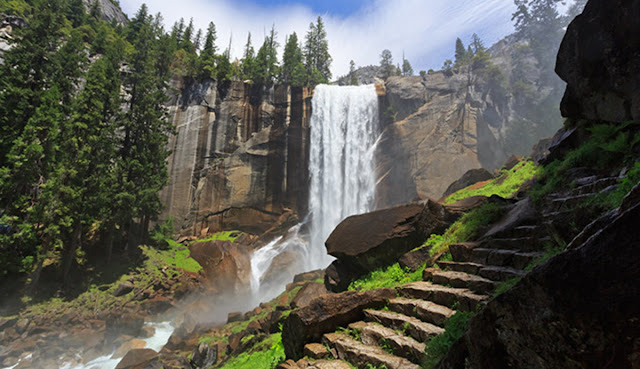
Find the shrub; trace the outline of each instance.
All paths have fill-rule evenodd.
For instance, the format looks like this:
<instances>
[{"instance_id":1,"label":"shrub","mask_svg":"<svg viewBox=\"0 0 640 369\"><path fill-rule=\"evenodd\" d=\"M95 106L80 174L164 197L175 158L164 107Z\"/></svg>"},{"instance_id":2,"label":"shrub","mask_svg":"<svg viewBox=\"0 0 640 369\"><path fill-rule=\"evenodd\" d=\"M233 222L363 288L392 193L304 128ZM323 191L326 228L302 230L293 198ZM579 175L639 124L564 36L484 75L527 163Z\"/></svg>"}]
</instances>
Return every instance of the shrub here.
<instances>
[{"instance_id":1,"label":"shrub","mask_svg":"<svg viewBox=\"0 0 640 369\"><path fill-rule=\"evenodd\" d=\"M428 342L425 349L426 357L424 362L421 368L428 369L433 368L446 354L455 341L457 341L464 333L468 327L469 321L474 313L458 311L449 319L445 326L445 332L435 337Z\"/></svg>"}]
</instances>

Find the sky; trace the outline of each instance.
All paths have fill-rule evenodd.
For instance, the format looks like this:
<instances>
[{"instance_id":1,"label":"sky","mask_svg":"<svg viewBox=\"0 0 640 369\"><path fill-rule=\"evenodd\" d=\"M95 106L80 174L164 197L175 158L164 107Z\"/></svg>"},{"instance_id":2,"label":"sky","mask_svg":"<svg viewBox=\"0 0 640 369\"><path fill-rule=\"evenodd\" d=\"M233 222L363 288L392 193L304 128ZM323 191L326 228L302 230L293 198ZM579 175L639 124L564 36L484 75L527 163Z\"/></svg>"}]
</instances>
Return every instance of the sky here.
<instances>
[{"instance_id":1,"label":"sky","mask_svg":"<svg viewBox=\"0 0 640 369\"><path fill-rule=\"evenodd\" d=\"M248 31L251 35L256 52L265 36L274 24L282 50L286 35L296 32L302 41L311 22L322 16L326 26L330 52L333 58L332 71L334 79L348 72L350 59L358 66L379 65L381 51L385 49L391 50L395 63L401 63L403 52L417 74L420 70L439 69L446 59L453 59L455 41L458 36L467 44L473 33L477 33L488 47L513 31L511 14L516 10L512 0L272 0L120 0L121 7L129 16L133 16L142 3L146 2L151 13L162 13L167 30L181 17L188 21L192 17L196 27L205 31L210 20L216 24L218 35L217 46L222 50L226 49L232 38L232 57L241 57Z\"/></svg>"}]
</instances>

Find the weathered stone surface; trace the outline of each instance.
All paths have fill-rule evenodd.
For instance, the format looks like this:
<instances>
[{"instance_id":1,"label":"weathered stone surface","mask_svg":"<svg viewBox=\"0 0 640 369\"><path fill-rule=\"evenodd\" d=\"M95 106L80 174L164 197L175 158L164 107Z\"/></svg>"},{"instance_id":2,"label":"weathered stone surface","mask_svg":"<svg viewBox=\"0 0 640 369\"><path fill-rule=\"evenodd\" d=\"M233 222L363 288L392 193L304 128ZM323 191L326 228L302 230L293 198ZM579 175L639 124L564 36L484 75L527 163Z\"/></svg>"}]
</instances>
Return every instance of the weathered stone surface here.
<instances>
[{"instance_id":1,"label":"weathered stone surface","mask_svg":"<svg viewBox=\"0 0 640 369\"><path fill-rule=\"evenodd\" d=\"M101 13L102 19L110 23L114 21L118 24L125 26L128 21L127 17L122 11L117 3L109 0L97 0L98 6ZM82 0L88 13L90 11L91 7L95 1L89 0Z\"/></svg>"},{"instance_id":2,"label":"weathered stone surface","mask_svg":"<svg viewBox=\"0 0 640 369\"><path fill-rule=\"evenodd\" d=\"M117 297L125 295L134 290L134 284L129 281L126 282L120 283L113 292L113 296Z\"/></svg>"},{"instance_id":3,"label":"weathered stone surface","mask_svg":"<svg viewBox=\"0 0 640 369\"><path fill-rule=\"evenodd\" d=\"M304 346L304 356L316 360L325 359L329 358L330 354L326 347L321 344L317 343L310 343Z\"/></svg>"},{"instance_id":4,"label":"weathered stone surface","mask_svg":"<svg viewBox=\"0 0 640 369\"><path fill-rule=\"evenodd\" d=\"M291 302L291 307L295 309L309 305L312 300L325 294L329 293L324 284L322 283L309 283L304 285L293 298Z\"/></svg>"},{"instance_id":5,"label":"weathered stone surface","mask_svg":"<svg viewBox=\"0 0 640 369\"><path fill-rule=\"evenodd\" d=\"M427 200L375 211L368 213L349 217L339 224L326 241L327 253L339 259L340 269L327 269L327 278L335 270L340 277L340 285L328 283L327 288L333 291L339 291L354 277L383 266L391 264L398 260L402 255L421 244L430 234L443 232L457 217L446 210L443 206L432 201ZM346 268L348 275L341 274Z\"/></svg>"},{"instance_id":6,"label":"weathered stone surface","mask_svg":"<svg viewBox=\"0 0 640 369\"><path fill-rule=\"evenodd\" d=\"M203 271L208 283L208 287L218 292L226 292L238 294L246 292L250 285L250 273L251 269L250 260L250 248L240 244L227 241L210 241L194 243L189 247L191 257L203 267Z\"/></svg>"},{"instance_id":7,"label":"weathered stone surface","mask_svg":"<svg viewBox=\"0 0 640 369\"><path fill-rule=\"evenodd\" d=\"M441 197L446 197L460 190L477 183L489 180L494 178L493 174L483 168L477 169L472 169L468 171L461 177L450 185Z\"/></svg>"},{"instance_id":8,"label":"weathered stone surface","mask_svg":"<svg viewBox=\"0 0 640 369\"><path fill-rule=\"evenodd\" d=\"M528 198L521 200L514 205L510 206L509 211L497 222L493 224L483 237L485 238L507 233L508 232L521 225L529 223L533 223L537 221L539 216L538 212L536 210L530 197L526 197Z\"/></svg>"},{"instance_id":9,"label":"weathered stone surface","mask_svg":"<svg viewBox=\"0 0 640 369\"><path fill-rule=\"evenodd\" d=\"M403 255L398 261L401 267L414 271L418 269L428 262L429 266L433 265L433 259L430 255L431 247L429 246L425 246L409 252Z\"/></svg>"},{"instance_id":10,"label":"weathered stone surface","mask_svg":"<svg viewBox=\"0 0 640 369\"><path fill-rule=\"evenodd\" d=\"M310 342L317 342L324 333L335 331L340 326L345 326L349 323L364 318L363 311L369 308L381 308L386 301L396 296L396 291L389 289L379 289L363 292L350 291L338 294L330 294L324 295L314 300L308 305L292 312L283 325L282 340L287 356L296 360L302 358L304 345Z\"/></svg>"},{"instance_id":11,"label":"weathered stone surface","mask_svg":"<svg viewBox=\"0 0 640 369\"><path fill-rule=\"evenodd\" d=\"M146 342L140 339L133 339L126 342L121 345L114 353L111 357L111 359L121 358L125 356L128 352L134 349L141 349L146 347Z\"/></svg>"},{"instance_id":12,"label":"weathered stone surface","mask_svg":"<svg viewBox=\"0 0 640 369\"><path fill-rule=\"evenodd\" d=\"M193 351L192 356L190 363L194 368L207 368L216 363L218 354L216 348L210 346L203 342L199 344L197 348Z\"/></svg>"},{"instance_id":13,"label":"weathered stone surface","mask_svg":"<svg viewBox=\"0 0 640 369\"><path fill-rule=\"evenodd\" d=\"M389 77L385 84L386 90L386 95L390 104L393 108L396 122L404 119L415 112L426 103L427 95L427 91L423 83L424 83L422 76L414 76L412 77Z\"/></svg>"},{"instance_id":14,"label":"weathered stone surface","mask_svg":"<svg viewBox=\"0 0 640 369\"><path fill-rule=\"evenodd\" d=\"M640 205L636 205L621 215L599 233L577 248L562 253L530 272L513 288L490 302L485 309L471 320L469 330L440 364L439 368L499 368L503 367L538 368L635 368L638 363L638 333L640 329L640 306L635 302L640 294L640 260L637 246L640 242L640 233L636 231L640 220Z\"/></svg>"},{"instance_id":15,"label":"weathered stone surface","mask_svg":"<svg viewBox=\"0 0 640 369\"><path fill-rule=\"evenodd\" d=\"M559 51L556 67L557 74L567 82L567 89L561 105L562 116L578 119L601 120L612 122L621 122L631 120L640 120L640 56L637 52L640 47L640 24L636 21L640 11L640 5L637 1L621 0L591 0L587 4L582 14L575 18L568 28Z\"/></svg>"},{"instance_id":16,"label":"weathered stone surface","mask_svg":"<svg viewBox=\"0 0 640 369\"><path fill-rule=\"evenodd\" d=\"M151 349L146 349L135 349L128 352L118 364L115 369L143 369L150 363L154 360L158 358L158 353Z\"/></svg>"}]
</instances>

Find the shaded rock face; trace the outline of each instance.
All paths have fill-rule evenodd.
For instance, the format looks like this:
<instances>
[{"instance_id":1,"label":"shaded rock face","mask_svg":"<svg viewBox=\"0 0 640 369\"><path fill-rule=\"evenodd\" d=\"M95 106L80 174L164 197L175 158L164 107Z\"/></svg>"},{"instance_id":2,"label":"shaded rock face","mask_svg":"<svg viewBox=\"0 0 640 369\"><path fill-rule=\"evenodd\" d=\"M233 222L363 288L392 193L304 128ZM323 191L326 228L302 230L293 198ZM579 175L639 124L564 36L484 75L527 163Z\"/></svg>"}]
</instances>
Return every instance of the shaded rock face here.
<instances>
[{"instance_id":1,"label":"shaded rock face","mask_svg":"<svg viewBox=\"0 0 640 369\"><path fill-rule=\"evenodd\" d=\"M424 202L417 202L349 217L339 224L326 241L327 252L338 259L329 267L325 281L327 288L333 291L340 291L345 289L354 278L380 267L394 263L403 255L412 249L418 246L432 233L442 233L457 217L438 203L428 200Z\"/></svg>"},{"instance_id":2,"label":"shaded rock face","mask_svg":"<svg viewBox=\"0 0 640 369\"><path fill-rule=\"evenodd\" d=\"M126 16L122 11L119 6L115 4L112 0L83 0L84 4L88 12L90 9L92 4L97 1L102 15L102 19L108 22L115 21L117 24L124 25L126 24L128 20Z\"/></svg>"},{"instance_id":3,"label":"shaded rock face","mask_svg":"<svg viewBox=\"0 0 640 369\"><path fill-rule=\"evenodd\" d=\"M582 14L575 18L568 28L559 51L556 67L557 74L567 82L567 89L561 105L562 116L578 119L602 120L612 122L621 122L631 120L640 120L640 58L638 52L640 48L640 24L638 20L640 13L640 2L627 0L590 0L586 6Z\"/></svg>"},{"instance_id":4,"label":"shaded rock face","mask_svg":"<svg viewBox=\"0 0 640 369\"><path fill-rule=\"evenodd\" d=\"M637 225L640 220L640 205L636 205L620 215L607 227L579 247L561 254L535 269L513 288L489 303L485 309L470 321L470 330L453 347L438 368L501 368L506 367L529 368L635 368L639 365L640 306L635 302L640 293L640 262L637 247L640 243L640 235L637 231Z\"/></svg>"},{"instance_id":5,"label":"shaded rock face","mask_svg":"<svg viewBox=\"0 0 640 369\"><path fill-rule=\"evenodd\" d=\"M468 171L461 177L450 185L441 197L446 197L460 190L477 183L489 180L495 178L490 172L483 168L473 169Z\"/></svg>"},{"instance_id":6,"label":"shaded rock face","mask_svg":"<svg viewBox=\"0 0 640 369\"><path fill-rule=\"evenodd\" d=\"M170 138L169 185L160 193L166 208L163 218L173 217L175 229L182 229L183 235L200 236L223 230L237 229L259 235L273 227L289 209L300 212L306 211L306 197L308 182L308 149L310 102L306 90L282 87L266 89L236 81L219 87L213 79L187 86L177 77L171 84L176 93L169 98L169 116L178 134Z\"/></svg>"},{"instance_id":7,"label":"shaded rock face","mask_svg":"<svg viewBox=\"0 0 640 369\"><path fill-rule=\"evenodd\" d=\"M385 115L383 121L392 121L384 130L376 151L378 183L376 198L378 207L385 207L427 197L440 198L449 185L471 169L484 168L490 171L499 168L511 154L528 156L533 145L542 138L552 136L562 124L560 115L551 113L543 118L531 115L533 110L555 111L562 92L554 85L541 83L541 73L532 54L520 53L524 48L510 37L489 48L492 61L501 71L507 82L512 78L516 69L524 75L525 84L535 90L534 96L523 98L517 91L513 93L495 88L481 73L469 72L465 66L455 70L450 74L439 72L430 73L422 77L390 77L386 82L386 102L388 108L381 109L381 114ZM548 104L548 108L536 109L544 104Z\"/></svg>"},{"instance_id":8,"label":"shaded rock face","mask_svg":"<svg viewBox=\"0 0 640 369\"><path fill-rule=\"evenodd\" d=\"M336 294L323 295L315 299L308 305L292 312L290 316L284 321L282 332L282 340L287 358L298 360L303 356L303 348L306 343L317 341L326 333L334 331L339 327L364 318L363 310L371 308L380 308L390 299L396 296L395 290L389 289L378 289L360 293L352 291Z\"/></svg>"}]
</instances>

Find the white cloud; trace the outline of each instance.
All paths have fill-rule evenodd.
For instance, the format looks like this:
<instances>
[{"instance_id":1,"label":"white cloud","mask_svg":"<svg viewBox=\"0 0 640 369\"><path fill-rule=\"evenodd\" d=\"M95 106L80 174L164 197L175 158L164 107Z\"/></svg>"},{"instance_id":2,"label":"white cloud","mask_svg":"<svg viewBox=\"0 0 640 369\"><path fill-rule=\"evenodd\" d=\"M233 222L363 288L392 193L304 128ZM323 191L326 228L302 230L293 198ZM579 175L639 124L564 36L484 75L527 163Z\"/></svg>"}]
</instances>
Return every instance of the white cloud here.
<instances>
[{"instance_id":1,"label":"white cloud","mask_svg":"<svg viewBox=\"0 0 640 369\"><path fill-rule=\"evenodd\" d=\"M513 31L511 16L515 8L511 0L375 0L356 13L346 18L329 14L316 14L308 7L297 5L263 7L248 0L155 0L146 2L152 13L162 12L167 29L182 16L187 21L193 16L195 26L205 30L210 20L216 24L218 32L218 47L225 50L229 41L229 37L233 35L232 53L240 58L249 30L252 34L254 47L258 48L267 32L275 23L279 44L284 44L285 35L297 32L300 39L304 39L310 22L314 22L318 15L322 15L327 28L330 51L334 59L332 70L335 77L346 73L351 59L359 66L379 64L379 55L383 49L391 49L395 61L400 62L403 50L416 71L440 67L445 59L452 58L455 39L460 36L466 43L474 32L479 34L488 46ZM145 0L120 0L123 10L132 17Z\"/></svg>"}]
</instances>

